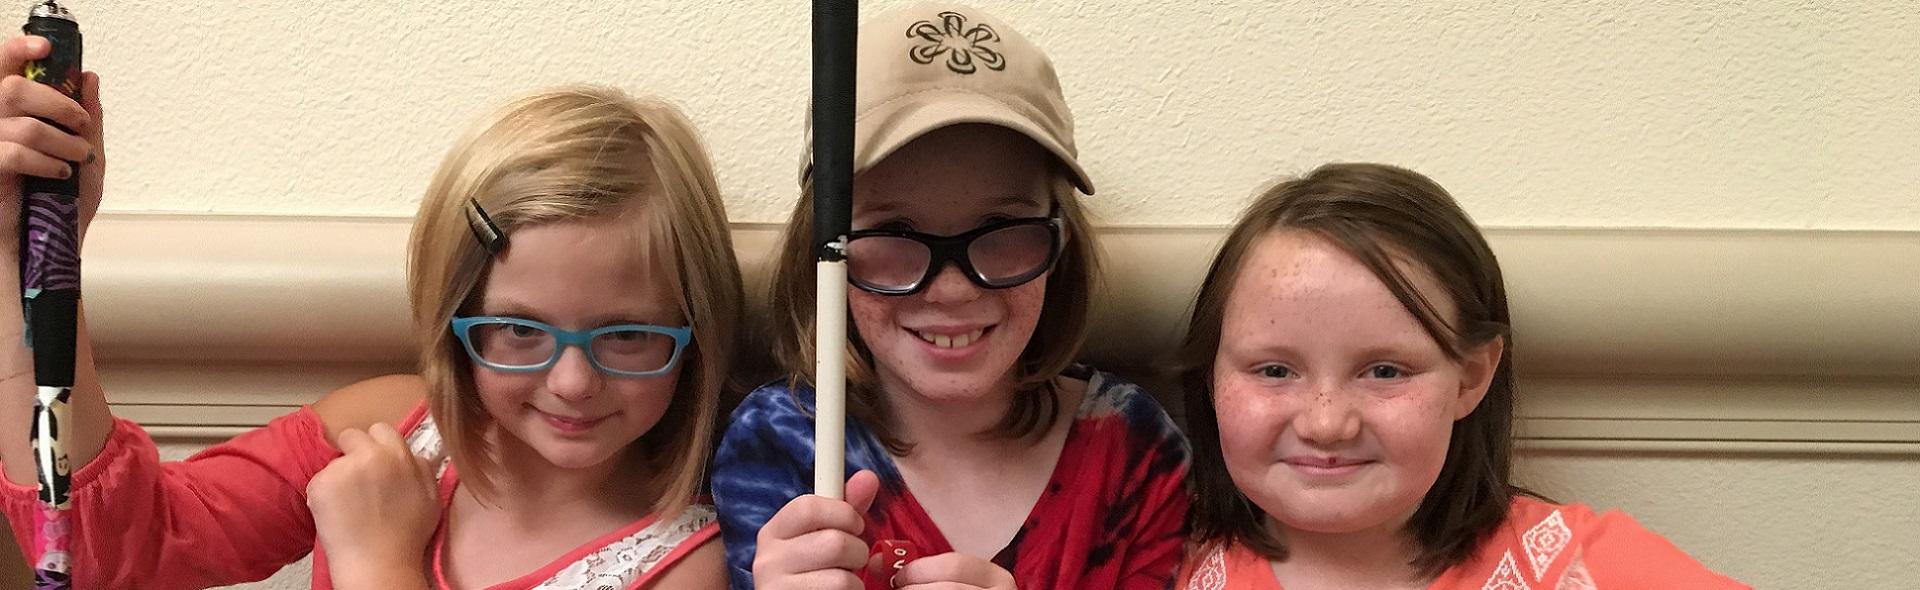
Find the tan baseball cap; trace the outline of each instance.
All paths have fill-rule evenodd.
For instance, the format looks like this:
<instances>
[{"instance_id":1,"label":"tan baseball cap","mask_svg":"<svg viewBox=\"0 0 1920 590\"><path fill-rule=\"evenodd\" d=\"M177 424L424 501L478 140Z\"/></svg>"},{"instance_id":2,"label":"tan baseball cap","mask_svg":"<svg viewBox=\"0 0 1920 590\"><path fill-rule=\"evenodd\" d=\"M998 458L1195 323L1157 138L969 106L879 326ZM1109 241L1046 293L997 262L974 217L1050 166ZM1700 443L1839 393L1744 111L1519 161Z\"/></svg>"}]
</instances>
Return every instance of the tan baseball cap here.
<instances>
[{"instance_id":1,"label":"tan baseball cap","mask_svg":"<svg viewBox=\"0 0 1920 590\"><path fill-rule=\"evenodd\" d=\"M1093 195L1094 185L1078 161L1073 135L1073 121L1052 64L1042 50L998 18L974 8L948 3L923 3L878 16L859 27L855 106L855 174L866 170L912 140L936 129L963 123L993 124L1023 133L1058 157L1081 192ZM812 166L812 122L809 116L800 169L800 184L808 184Z\"/></svg>"}]
</instances>

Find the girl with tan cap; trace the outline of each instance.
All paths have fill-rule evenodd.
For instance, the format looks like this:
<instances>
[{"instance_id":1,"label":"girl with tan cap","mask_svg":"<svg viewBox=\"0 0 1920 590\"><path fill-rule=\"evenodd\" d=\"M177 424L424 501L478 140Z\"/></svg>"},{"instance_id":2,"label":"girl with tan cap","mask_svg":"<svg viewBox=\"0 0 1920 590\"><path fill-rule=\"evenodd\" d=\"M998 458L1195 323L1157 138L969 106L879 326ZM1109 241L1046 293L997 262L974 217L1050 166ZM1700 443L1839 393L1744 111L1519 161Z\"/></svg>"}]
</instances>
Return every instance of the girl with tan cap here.
<instances>
[{"instance_id":1,"label":"girl with tan cap","mask_svg":"<svg viewBox=\"0 0 1920 590\"><path fill-rule=\"evenodd\" d=\"M1097 270L1092 233L1076 192L1091 194L1094 186L1077 160L1070 115L1050 62L1042 51L998 19L968 7L925 4L881 16L860 27L858 63L849 303L847 502L811 495L814 266L809 247L813 200L806 190L809 158L803 158L801 193L772 282L775 353L791 376L760 387L736 411L715 458L713 489L735 588L1165 588L1178 566L1186 506L1186 444L1152 396L1113 375L1072 363L1087 334L1088 298Z\"/></svg>"}]
</instances>

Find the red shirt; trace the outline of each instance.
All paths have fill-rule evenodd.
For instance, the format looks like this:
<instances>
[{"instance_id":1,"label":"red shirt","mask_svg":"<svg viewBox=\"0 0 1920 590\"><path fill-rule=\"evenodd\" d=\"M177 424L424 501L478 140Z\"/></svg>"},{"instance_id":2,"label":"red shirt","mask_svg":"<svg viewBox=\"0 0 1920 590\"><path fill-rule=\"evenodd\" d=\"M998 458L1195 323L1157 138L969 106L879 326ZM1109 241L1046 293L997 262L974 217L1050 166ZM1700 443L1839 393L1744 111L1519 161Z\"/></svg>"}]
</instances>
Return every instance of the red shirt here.
<instances>
[{"instance_id":1,"label":"red shirt","mask_svg":"<svg viewBox=\"0 0 1920 590\"><path fill-rule=\"evenodd\" d=\"M1068 435L1046 489L1028 513L1014 539L991 560L1012 574L1022 589L1097 589L1164 590L1178 569L1184 535L1184 521L1190 501L1184 480L1189 456L1186 442L1157 403L1142 389L1115 376L1079 366L1067 374L1088 380L1086 394L1072 415ZM811 492L813 391L808 386L789 390L783 379L757 389L736 411L715 459L713 487L735 590L752 589L751 570L758 530L792 498ZM880 441L863 425L849 417L846 462L848 475L865 468L878 474L882 486L866 516L865 540L907 540L925 557L953 551L950 544L918 503ZM884 587L885 579L868 579L869 588Z\"/></svg>"}]
</instances>

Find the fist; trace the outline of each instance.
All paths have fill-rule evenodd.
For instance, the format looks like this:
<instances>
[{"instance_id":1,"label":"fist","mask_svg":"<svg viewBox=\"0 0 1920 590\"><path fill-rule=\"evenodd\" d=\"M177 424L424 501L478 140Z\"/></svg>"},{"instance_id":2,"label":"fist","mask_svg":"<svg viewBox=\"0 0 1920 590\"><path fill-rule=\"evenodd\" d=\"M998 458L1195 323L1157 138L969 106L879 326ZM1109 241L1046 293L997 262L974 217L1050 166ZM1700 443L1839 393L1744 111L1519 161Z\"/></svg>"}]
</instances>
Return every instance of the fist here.
<instances>
[{"instance_id":1,"label":"fist","mask_svg":"<svg viewBox=\"0 0 1920 590\"><path fill-rule=\"evenodd\" d=\"M336 441L343 454L319 472L308 484L307 501L315 520L318 539L329 558L329 568L337 581L354 572L391 571L395 568L420 568L431 537L438 524L441 511L434 474L428 462L414 455L394 428L382 422L365 431L350 429L341 432Z\"/></svg>"}]
</instances>

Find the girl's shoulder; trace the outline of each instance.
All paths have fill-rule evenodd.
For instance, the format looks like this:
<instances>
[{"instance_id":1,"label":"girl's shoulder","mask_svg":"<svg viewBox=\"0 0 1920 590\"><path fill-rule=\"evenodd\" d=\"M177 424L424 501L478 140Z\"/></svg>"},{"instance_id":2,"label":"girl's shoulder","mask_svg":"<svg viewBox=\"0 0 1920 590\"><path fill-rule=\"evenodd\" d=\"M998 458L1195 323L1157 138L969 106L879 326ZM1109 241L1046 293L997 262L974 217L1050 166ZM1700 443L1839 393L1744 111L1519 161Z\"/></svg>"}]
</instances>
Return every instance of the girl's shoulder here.
<instances>
[{"instance_id":1,"label":"girl's shoulder","mask_svg":"<svg viewBox=\"0 0 1920 590\"><path fill-rule=\"evenodd\" d=\"M405 433L422 415L427 392L427 383L416 374L397 374L366 379L330 392L309 406L324 427L329 444L341 432L348 429L366 430L376 424L386 423Z\"/></svg>"},{"instance_id":2,"label":"girl's shoulder","mask_svg":"<svg viewBox=\"0 0 1920 590\"><path fill-rule=\"evenodd\" d=\"M1576 545L1584 545L1599 541L1665 539L1642 526L1630 516L1618 510L1597 511L1588 505L1577 503L1560 504L1527 495L1516 495L1511 502L1507 517L1497 533L1497 537L1514 541L1525 547L1531 547L1543 560Z\"/></svg>"},{"instance_id":3,"label":"girl's shoulder","mask_svg":"<svg viewBox=\"0 0 1920 590\"><path fill-rule=\"evenodd\" d=\"M810 429L815 411L815 393L810 385L801 381L779 378L761 385L748 394L733 411L727 425L727 431L744 430L748 431L787 426L804 426Z\"/></svg>"},{"instance_id":4,"label":"girl's shoulder","mask_svg":"<svg viewBox=\"0 0 1920 590\"><path fill-rule=\"evenodd\" d=\"M814 436L814 393L811 387L802 382L791 384L783 378L761 385L743 399L730 416L713 459L714 477L718 487L721 480L752 473L755 478L764 478L767 474L759 472L769 469L783 472L812 463ZM849 429L853 428L853 419L849 417Z\"/></svg>"},{"instance_id":5,"label":"girl's shoulder","mask_svg":"<svg viewBox=\"0 0 1920 590\"><path fill-rule=\"evenodd\" d=\"M1591 590L1597 588L1641 588L1744 589L1749 587L1709 569L1619 511L1598 512L1583 504L1556 504L1525 496L1515 498L1501 527L1465 562L1449 568L1429 588L1439 590L1503 588L1520 589ZM1193 548L1175 587L1187 590L1278 590L1265 558L1238 544Z\"/></svg>"},{"instance_id":6,"label":"girl's shoulder","mask_svg":"<svg viewBox=\"0 0 1920 590\"><path fill-rule=\"evenodd\" d=\"M1181 568L1173 586L1174 590L1281 590L1269 567L1267 559L1238 544L1222 543L1203 547L1188 547L1186 562Z\"/></svg>"},{"instance_id":7,"label":"girl's shoulder","mask_svg":"<svg viewBox=\"0 0 1920 590\"><path fill-rule=\"evenodd\" d=\"M1139 385L1113 373L1102 371L1083 365L1074 365L1061 374L1061 379L1084 389L1072 414L1076 420L1096 420L1113 416L1124 416L1131 423L1154 430L1174 430L1172 421L1156 399ZM815 391L809 384L783 377L761 385L748 394L735 409L729 422L732 429L744 426L756 427L767 423L799 419L810 423L815 411Z\"/></svg>"},{"instance_id":8,"label":"girl's shoulder","mask_svg":"<svg viewBox=\"0 0 1920 590\"><path fill-rule=\"evenodd\" d=\"M1531 587L1564 588L1629 587L1740 588L1748 587L1710 570L1661 535L1646 528L1630 516L1617 510L1597 511L1584 504L1559 504L1520 495L1513 500L1504 523L1470 560L1451 569L1442 579L1455 582L1434 587Z\"/></svg>"},{"instance_id":9,"label":"girl's shoulder","mask_svg":"<svg viewBox=\"0 0 1920 590\"><path fill-rule=\"evenodd\" d=\"M1099 370L1083 365L1077 365L1062 373L1062 377L1084 381L1085 389L1074 415L1078 421L1094 421L1113 418L1119 418L1132 429L1176 435L1180 434L1168 414L1155 397L1140 385L1114 373Z\"/></svg>"},{"instance_id":10,"label":"girl's shoulder","mask_svg":"<svg viewBox=\"0 0 1920 590\"><path fill-rule=\"evenodd\" d=\"M754 462L768 461L812 463L815 428L815 391L809 383L782 377L763 384L747 395L731 414L715 456L716 471L748 457ZM879 442L856 416L846 415L847 463L851 469L868 468L890 472L884 450Z\"/></svg>"},{"instance_id":11,"label":"girl's shoulder","mask_svg":"<svg viewBox=\"0 0 1920 590\"><path fill-rule=\"evenodd\" d=\"M1077 364L1061 376L1085 381L1085 389L1074 415L1076 429L1087 433L1071 438L1079 442L1122 446L1121 452L1135 460L1147 460L1172 466L1184 466L1190 453L1186 439L1156 398L1139 385L1116 374Z\"/></svg>"}]
</instances>

